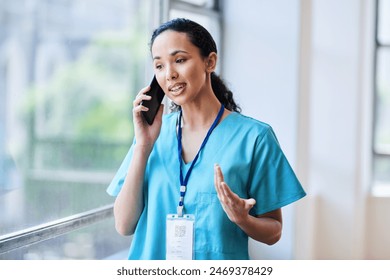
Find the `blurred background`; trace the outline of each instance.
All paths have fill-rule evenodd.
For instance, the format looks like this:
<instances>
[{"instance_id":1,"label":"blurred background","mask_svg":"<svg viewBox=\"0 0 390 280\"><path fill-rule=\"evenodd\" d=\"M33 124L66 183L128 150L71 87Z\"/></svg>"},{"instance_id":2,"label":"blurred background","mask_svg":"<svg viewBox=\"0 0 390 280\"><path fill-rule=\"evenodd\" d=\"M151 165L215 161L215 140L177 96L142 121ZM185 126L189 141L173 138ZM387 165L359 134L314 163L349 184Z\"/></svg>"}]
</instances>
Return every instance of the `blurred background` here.
<instances>
[{"instance_id":1,"label":"blurred background","mask_svg":"<svg viewBox=\"0 0 390 280\"><path fill-rule=\"evenodd\" d=\"M152 0L0 0L0 259L126 259L131 237L120 237L115 231L112 210L113 198L107 195L105 190L124 157L133 139L131 108L134 95L151 80L152 73L148 42L153 29L170 18L188 17L204 25L216 39L219 51L218 73L229 85L245 114L268 123L274 128L283 149L308 194L304 199L283 209L284 219L283 238L275 246L268 246L250 240L250 254L253 259L390 259L390 117L390 0Z\"/></svg>"}]
</instances>

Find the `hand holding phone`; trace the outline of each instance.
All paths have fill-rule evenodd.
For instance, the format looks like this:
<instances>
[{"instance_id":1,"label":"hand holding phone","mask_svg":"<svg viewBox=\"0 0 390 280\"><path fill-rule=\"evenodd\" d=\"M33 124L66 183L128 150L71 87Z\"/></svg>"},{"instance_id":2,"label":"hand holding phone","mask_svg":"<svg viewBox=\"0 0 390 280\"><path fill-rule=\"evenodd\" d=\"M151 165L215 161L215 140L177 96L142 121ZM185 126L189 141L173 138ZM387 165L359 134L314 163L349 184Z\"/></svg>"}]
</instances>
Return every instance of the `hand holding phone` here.
<instances>
[{"instance_id":1,"label":"hand holding phone","mask_svg":"<svg viewBox=\"0 0 390 280\"><path fill-rule=\"evenodd\" d=\"M150 85L151 89L147 92L145 94L150 96L153 97L149 100L143 100L141 104L149 109L148 111L144 111L142 112L143 116L148 124L152 126L152 124L160 106L165 94L161 87L159 85L157 81L155 75Z\"/></svg>"}]
</instances>

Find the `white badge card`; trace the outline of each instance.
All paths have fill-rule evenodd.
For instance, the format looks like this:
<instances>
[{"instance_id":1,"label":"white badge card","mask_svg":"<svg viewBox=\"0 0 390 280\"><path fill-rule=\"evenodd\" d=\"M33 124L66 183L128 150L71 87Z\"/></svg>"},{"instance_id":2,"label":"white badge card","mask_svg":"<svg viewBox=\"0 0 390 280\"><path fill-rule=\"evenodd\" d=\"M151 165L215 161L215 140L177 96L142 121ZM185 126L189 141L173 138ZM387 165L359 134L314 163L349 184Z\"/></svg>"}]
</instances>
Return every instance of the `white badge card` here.
<instances>
[{"instance_id":1,"label":"white badge card","mask_svg":"<svg viewBox=\"0 0 390 280\"><path fill-rule=\"evenodd\" d=\"M193 260L194 230L194 225L195 219L194 215L189 215L187 214L180 217L176 214L168 214L166 222L166 260Z\"/></svg>"}]
</instances>

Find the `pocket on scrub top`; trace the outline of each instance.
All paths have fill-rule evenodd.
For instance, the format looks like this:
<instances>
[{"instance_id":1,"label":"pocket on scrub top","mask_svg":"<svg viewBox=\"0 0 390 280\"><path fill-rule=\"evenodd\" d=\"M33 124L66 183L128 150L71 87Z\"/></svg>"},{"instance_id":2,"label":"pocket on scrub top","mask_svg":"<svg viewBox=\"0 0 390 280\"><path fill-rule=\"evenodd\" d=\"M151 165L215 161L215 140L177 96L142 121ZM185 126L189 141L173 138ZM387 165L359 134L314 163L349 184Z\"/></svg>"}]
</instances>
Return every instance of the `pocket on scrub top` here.
<instances>
[{"instance_id":1,"label":"pocket on scrub top","mask_svg":"<svg viewBox=\"0 0 390 280\"><path fill-rule=\"evenodd\" d=\"M216 192L212 193L198 193L196 208L195 237L196 235L195 250L198 251L205 251L229 254L235 253L240 245L238 241L243 234L243 232L237 225L230 221L227 215L223 209Z\"/></svg>"}]
</instances>

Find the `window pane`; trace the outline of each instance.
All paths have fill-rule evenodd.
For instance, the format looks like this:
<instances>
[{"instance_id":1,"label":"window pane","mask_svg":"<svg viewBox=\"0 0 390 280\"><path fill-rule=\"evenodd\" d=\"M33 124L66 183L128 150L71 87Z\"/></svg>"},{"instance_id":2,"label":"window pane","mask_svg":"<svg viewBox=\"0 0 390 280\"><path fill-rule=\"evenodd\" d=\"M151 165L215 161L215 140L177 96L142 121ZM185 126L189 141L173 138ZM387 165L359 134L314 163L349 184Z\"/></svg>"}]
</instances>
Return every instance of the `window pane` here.
<instances>
[{"instance_id":1,"label":"window pane","mask_svg":"<svg viewBox=\"0 0 390 280\"><path fill-rule=\"evenodd\" d=\"M390 155L390 48L380 48L378 51L377 76L376 80L377 98L376 119L375 144L375 150L380 153L385 153Z\"/></svg>"},{"instance_id":2,"label":"window pane","mask_svg":"<svg viewBox=\"0 0 390 280\"><path fill-rule=\"evenodd\" d=\"M126 259L131 240L131 238L119 236L115 231L114 222L113 218L95 224L55 238L5 253L0 255L0 260L38 260L49 259L53 260L70 259L85 259L89 260L100 259Z\"/></svg>"},{"instance_id":3,"label":"window pane","mask_svg":"<svg viewBox=\"0 0 390 280\"><path fill-rule=\"evenodd\" d=\"M373 159L374 167L374 172L373 176L376 183L376 184L382 182L387 182L385 185L388 186L390 185L387 183L390 182L390 160L388 157L378 156L374 156L374 161Z\"/></svg>"},{"instance_id":4,"label":"window pane","mask_svg":"<svg viewBox=\"0 0 390 280\"><path fill-rule=\"evenodd\" d=\"M380 43L383 44L390 44L390 0L379 0L378 3L378 38Z\"/></svg>"},{"instance_id":5,"label":"window pane","mask_svg":"<svg viewBox=\"0 0 390 280\"><path fill-rule=\"evenodd\" d=\"M191 4L201 6L208 7L210 8L214 7L215 3L215 0L181 0L179 1L189 3Z\"/></svg>"},{"instance_id":6,"label":"window pane","mask_svg":"<svg viewBox=\"0 0 390 280\"><path fill-rule=\"evenodd\" d=\"M150 1L132 0L100 0L34 1L10 0L0 4L1 26L0 35L0 235L43 223L104 205L113 201L104 191L124 157L132 140L131 103L133 96L145 83L145 70L148 53L148 22Z\"/></svg>"}]
</instances>

